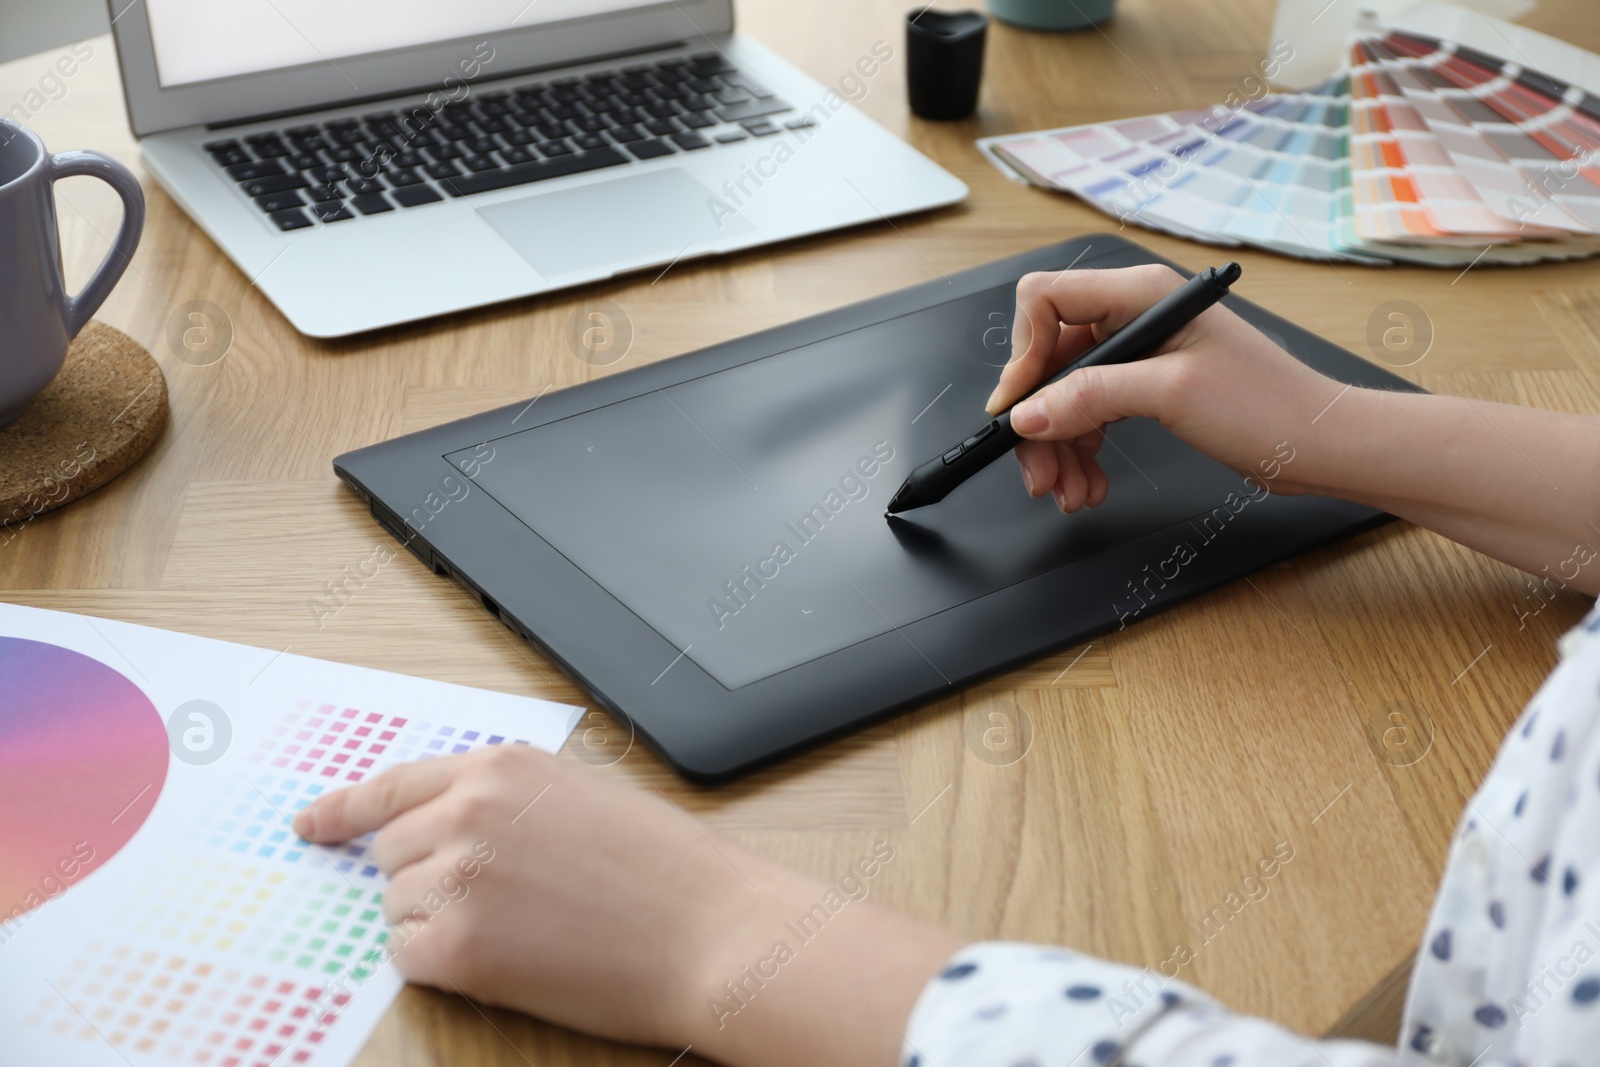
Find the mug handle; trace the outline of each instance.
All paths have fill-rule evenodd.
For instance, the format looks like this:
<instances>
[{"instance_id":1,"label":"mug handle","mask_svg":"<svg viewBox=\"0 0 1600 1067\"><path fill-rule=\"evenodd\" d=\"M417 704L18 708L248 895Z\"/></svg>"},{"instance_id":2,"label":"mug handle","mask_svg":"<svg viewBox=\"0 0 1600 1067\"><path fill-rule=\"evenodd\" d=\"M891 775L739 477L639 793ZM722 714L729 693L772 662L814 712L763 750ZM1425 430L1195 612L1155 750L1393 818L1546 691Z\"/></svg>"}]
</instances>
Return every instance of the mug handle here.
<instances>
[{"instance_id":1,"label":"mug handle","mask_svg":"<svg viewBox=\"0 0 1600 1067\"><path fill-rule=\"evenodd\" d=\"M137 179L125 166L100 153L87 150L74 150L55 154L49 161L50 182L69 176L85 175L99 178L112 186L123 201L124 219L111 249L91 279L76 296L65 298L65 316L70 336L75 337L101 305L124 273L139 243L145 217L145 202Z\"/></svg>"}]
</instances>

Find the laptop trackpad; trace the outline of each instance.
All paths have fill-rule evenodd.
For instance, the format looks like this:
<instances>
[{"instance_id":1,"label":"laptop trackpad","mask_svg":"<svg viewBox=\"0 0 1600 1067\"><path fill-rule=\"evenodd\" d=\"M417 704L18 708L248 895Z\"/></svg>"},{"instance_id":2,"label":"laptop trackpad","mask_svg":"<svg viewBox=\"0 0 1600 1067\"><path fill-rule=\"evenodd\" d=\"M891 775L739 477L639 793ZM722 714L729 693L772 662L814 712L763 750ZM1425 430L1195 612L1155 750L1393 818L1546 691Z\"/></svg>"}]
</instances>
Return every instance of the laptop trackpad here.
<instances>
[{"instance_id":1,"label":"laptop trackpad","mask_svg":"<svg viewBox=\"0 0 1600 1067\"><path fill-rule=\"evenodd\" d=\"M479 207L477 212L543 276L554 277L581 272L591 274L605 268L670 262L690 250L753 231L751 222L734 213L707 187L680 168L669 168L552 193L538 194Z\"/></svg>"}]
</instances>

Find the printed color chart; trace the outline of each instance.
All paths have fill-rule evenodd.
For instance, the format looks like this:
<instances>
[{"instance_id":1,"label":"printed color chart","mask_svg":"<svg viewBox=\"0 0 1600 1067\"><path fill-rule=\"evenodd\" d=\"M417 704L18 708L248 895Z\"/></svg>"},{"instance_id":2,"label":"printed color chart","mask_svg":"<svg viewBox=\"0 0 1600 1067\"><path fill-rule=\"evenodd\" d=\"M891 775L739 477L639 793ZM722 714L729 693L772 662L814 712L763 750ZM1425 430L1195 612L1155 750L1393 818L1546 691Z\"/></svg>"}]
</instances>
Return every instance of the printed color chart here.
<instances>
[{"instance_id":1,"label":"printed color chart","mask_svg":"<svg viewBox=\"0 0 1600 1067\"><path fill-rule=\"evenodd\" d=\"M483 746L529 744L553 751L563 742L582 709L284 655L260 678L275 653L106 621L0 605L0 684L31 697L0 710L0 735L9 741L0 815L8 896L35 884L56 867L59 840L93 842L96 855L50 897L0 917L0 1064L102 1065L191 1064L206 1067L331 1067L349 1062L402 984L386 959L391 930L381 913L386 880L369 858L370 837L330 848L308 845L289 828L292 815L326 792L347 787L403 761L455 755ZM208 701L230 719L232 744L220 760L199 764L171 759L165 717L193 699ZM46 643L5 636L22 631L51 637ZM31 834L10 833L28 814Z\"/></svg>"}]
</instances>

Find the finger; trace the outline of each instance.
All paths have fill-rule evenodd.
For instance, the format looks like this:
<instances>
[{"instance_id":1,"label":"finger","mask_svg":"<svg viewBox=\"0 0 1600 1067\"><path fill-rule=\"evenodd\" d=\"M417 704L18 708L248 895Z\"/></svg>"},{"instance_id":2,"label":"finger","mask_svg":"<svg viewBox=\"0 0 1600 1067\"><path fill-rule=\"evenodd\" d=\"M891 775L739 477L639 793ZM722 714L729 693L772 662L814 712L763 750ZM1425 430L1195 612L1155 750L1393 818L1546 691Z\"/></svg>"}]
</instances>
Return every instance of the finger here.
<instances>
[{"instance_id":1,"label":"finger","mask_svg":"<svg viewBox=\"0 0 1600 1067\"><path fill-rule=\"evenodd\" d=\"M401 814L386 824L378 833L372 844L371 855L374 863L391 879L404 868L424 860L434 853L436 846L445 835L446 829L440 811L441 805L424 803Z\"/></svg>"},{"instance_id":2,"label":"finger","mask_svg":"<svg viewBox=\"0 0 1600 1067\"><path fill-rule=\"evenodd\" d=\"M1068 440L1101 430L1108 424L1128 417L1157 417L1166 409L1179 384L1180 356L1166 355L1127 364L1090 367L1075 371L1059 382L1045 388L1013 407L1010 416L1011 427L1023 437L1038 440Z\"/></svg>"},{"instance_id":3,"label":"finger","mask_svg":"<svg viewBox=\"0 0 1600 1067\"><path fill-rule=\"evenodd\" d=\"M433 884L425 864L414 864L398 872L390 881L383 894L382 910L385 917L392 925L408 927L414 930L427 922L432 917L424 903L424 897Z\"/></svg>"},{"instance_id":4,"label":"finger","mask_svg":"<svg viewBox=\"0 0 1600 1067\"><path fill-rule=\"evenodd\" d=\"M1057 366L1078 355L1095 339L1114 331L1182 284L1183 279L1174 270L1158 264L1112 270L1087 270L1025 275L1018 285L1016 321L1013 328L1014 353L986 407L992 415L1012 403L1045 376L1045 369L1057 355L1065 356ZM1061 345L1064 324L1081 328L1073 333L1071 345Z\"/></svg>"},{"instance_id":5,"label":"finger","mask_svg":"<svg viewBox=\"0 0 1600 1067\"><path fill-rule=\"evenodd\" d=\"M991 396L987 409L990 414L997 414L1005 405L993 403L997 397L1008 396L1013 392L1018 397L1026 396L1039 382L1044 381L1060 369L1075 360L1098 341L1097 327L1086 325L1070 325L1062 324L1052 352L1044 353L1042 357L1031 357L1026 361L1019 359L1010 363L1002 371L1002 381ZM1008 383L1004 377L1008 372L1020 379L1020 384ZM1014 371L1010 368L1019 366L1024 369Z\"/></svg>"},{"instance_id":6,"label":"finger","mask_svg":"<svg viewBox=\"0 0 1600 1067\"><path fill-rule=\"evenodd\" d=\"M1023 473L1024 485L1030 496L1039 497L1050 493L1057 480L1056 456L1051 443L1024 441L1016 447L1015 452Z\"/></svg>"},{"instance_id":7,"label":"finger","mask_svg":"<svg viewBox=\"0 0 1600 1067\"><path fill-rule=\"evenodd\" d=\"M427 985L440 985L436 976L431 983L429 978L436 968L431 965L430 942L436 931L430 929L426 917L411 916L400 920L397 929L403 928L406 932L404 942L393 947L392 961L399 974L412 984ZM391 943L399 938L391 938Z\"/></svg>"},{"instance_id":8,"label":"finger","mask_svg":"<svg viewBox=\"0 0 1600 1067\"><path fill-rule=\"evenodd\" d=\"M1097 339L1094 325L1062 323L1047 303L1024 296L1025 286L1037 287L1049 283L1041 281L1029 282L1027 276L1019 285L1017 320L1013 330L1012 354L1003 368L1000 379L986 404L989 414L995 414L1091 346Z\"/></svg>"},{"instance_id":9,"label":"finger","mask_svg":"<svg viewBox=\"0 0 1600 1067\"><path fill-rule=\"evenodd\" d=\"M467 969L462 966L464 939L471 926L451 910L460 905L445 899L436 891L441 875L435 864L427 863L408 868L389 888L385 895L384 909L387 917L407 934L403 947L396 950L393 959L397 970L411 982L441 987L454 986L458 988L469 983ZM398 888L405 904L396 906L391 914L388 896Z\"/></svg>"},{"instance_id":10,"label":"finger","mask_svg":"<svg viewBox=\"0 0 1600 1067\"><path fill-rule=\"evenodd\" d=\"M414 922L404 949L394 954L393 961L398 972L410 983L460 992L465 979L459 967L452 969L446 965L445 959L449 951L445 944L451 935L448 915Z\"/></svg>"},{"instance_id":11,"label":"finger","mask_svg":"<svg viewBox=\"0 0 1600 1067\"><path fill-rule=\"evenodd\" d=\"M1011 334L1011 354L1002 370L1000 382L990 397L987 406L992 414L999 410L996 400L1001 394L1001 386L1010 379L1026 374L1025 368L1033 368L1035 373L1039 357L1033 353L1053 350L1059 331L1059 322L1050 320L1043 316L1039 301L1035 293L1049 284L1046 275L1039 273L1024 274L1017 284L1014 316Z\"/></svg>"},{"instance_id":12,"label":"finger","mask_svg":"<svg viewBox=\"0 0 1600 1067\"><path fill-rule=\"evenodd\" d=\"M460 770L461 760L447 757L399 765L353 787L324 795L295 816L293 824L296 831L307 840L324 843L343 841L378 828L398 815L430 800L444 791Z\"/></svg>"},{"instance_id":13,"label":"finger","mask_svg":"<svg viewBox=\"0 0 1600 1067\"><path fill-rule=\"evenodd\" d=\"M1073 445L1087 476L1089 487L1085 505L1089 507L1099 507L1105 500L1109 486L1108 479L1097 459L1098 442L1088 442L1083 438L1079 438Z\"/></svg>"},{"instance_id":14,"label":"finger","mask_svg":"<svg viewBox=\"0 0 1600 1067\"><path fill-rule=\"evenodd\" d=\"M402 974L407 973L406 958L414 954L413 943L427 928L430 918L425 910L403 911L397 906L391 909L386 891L383 910L390 927L390 935L385 944L386 949Z\"/></svg>"},{"instance_id":15,"label":"finger","mask_svg":"<svg viewBox=\"0 0 1600 1067\"><path fill-rule=\"evenodd\" d=\"M1071 514L1081 509L1087 495L1088 483L1077 454L1070 444L1064 442L1056 445L1058 474L1056 500L1058 508L1064 513Z\"/></svg>"}]
</instances>

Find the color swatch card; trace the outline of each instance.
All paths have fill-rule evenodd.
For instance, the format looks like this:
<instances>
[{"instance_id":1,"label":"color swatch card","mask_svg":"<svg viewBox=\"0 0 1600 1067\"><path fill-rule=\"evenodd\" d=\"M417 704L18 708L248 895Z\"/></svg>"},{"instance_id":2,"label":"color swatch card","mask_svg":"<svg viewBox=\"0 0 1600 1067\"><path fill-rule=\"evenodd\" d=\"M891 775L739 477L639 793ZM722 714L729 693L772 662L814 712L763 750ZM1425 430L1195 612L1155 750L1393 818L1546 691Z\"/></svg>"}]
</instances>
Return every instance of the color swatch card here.
<instances>
[{"instance_id":1,"label":"color swatch card","mask_svg":"<svg viewBox=\"0 0 1600 1067\"><path fill-rule=\"evenodd\" d=\"M1421 124L1492 212L1520 227L1552 236L1597 233L1600 219L1600 97L1579 87L1465 47L1397 32L1382 39L1357 42L1354 59L1360 61L1362 95L1400 118L1411 132Z\"/></svg>"},{"instance_id":2,"label":"color swatch card","mask_svg":"<svg viewBox=\"0 0 1600 1067\"><path fill-rule=\"evenodd\" d=\"M1349 101L1341 78L1310 92L1268 95L1239 104L979 141L987 155L1038 184L1071 192L1122 220L1219 244L1252 244L1285 254L1320 259L1355 260L1365 258L1350 228L1349 165L1346 152Z\"/></svg>"},{"instance_id":3,"label":"color swatch card","mask_svg":"<svg viewBox=\"0 0 1600 1067\"><path fill-rule=\"evenodd\" d=\"M1517 264L1582 257L1600 253L1600 99L1583 85L1461 45L1409 32L1363 33L1349 44L1346 71L1315 88L1293 94L1260 92L1208 108L980 140L979 149L1008 175L1043 187L1069 192L1122 221L1221 245L1251 245L1289 255L1332 262L1383 263L1395 261L1455 267L1480 263ZM1538 48L1567 72L1587 70L1572 47Z\"/></svg>"},{"instance_id":4,"label":"color swatch card","mask_svg":"<svg viewBox=\"0 0 1600 1067\"><path fill-rule=\"evenodd\" d=\"M385 880L369 857L370 837L330 848L308 845L290 829L290 817L321 794L358 783L397 763L466 752L482 746L528 744L553 752L563 744L583 709L312 659L107 620L0 604L0 978L0 1064L105 1067L184 1064L205 1067L334 1067L352 1059L403 984L388 959L389 928L381 912Z\"/></svg>"}]
</instances>

